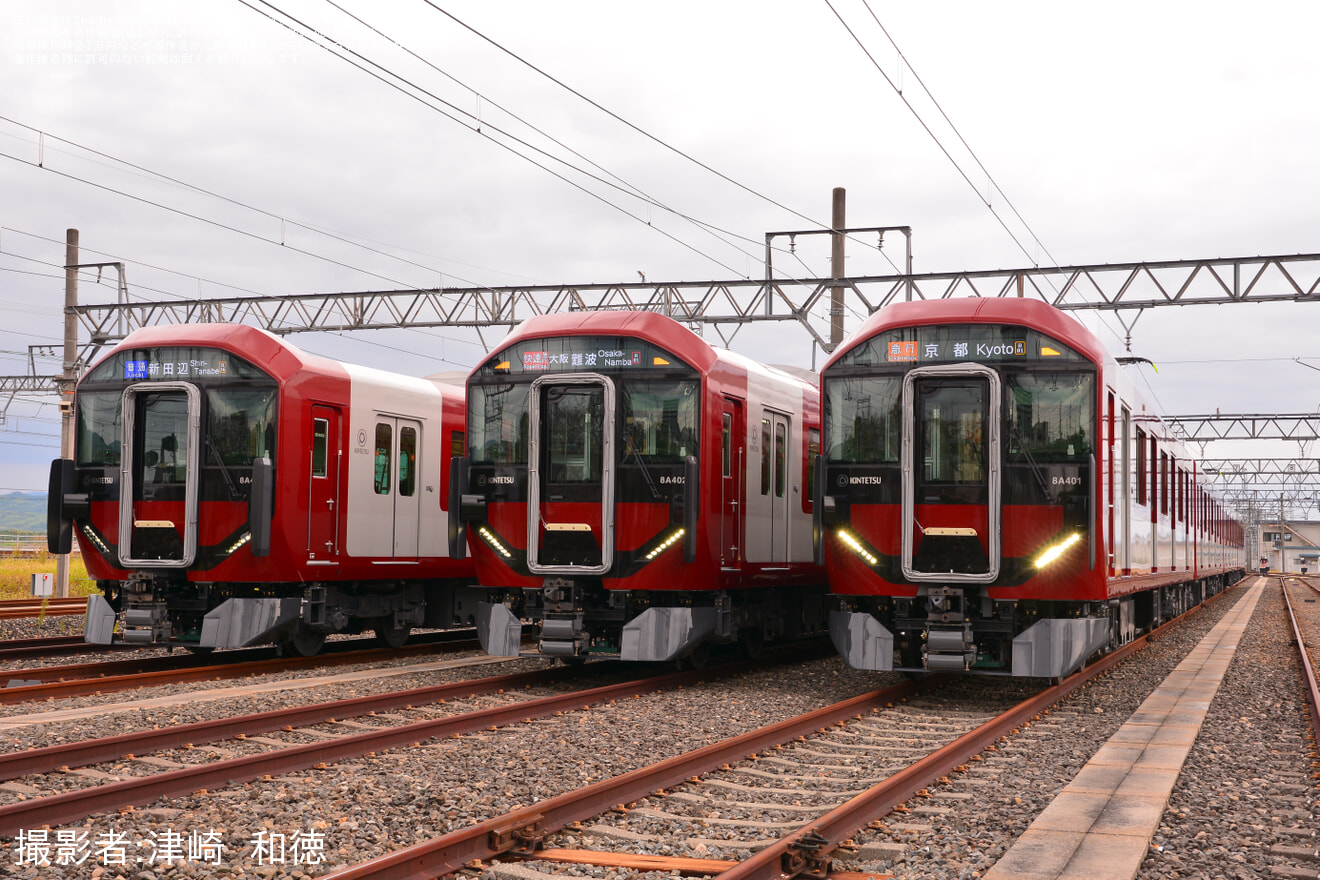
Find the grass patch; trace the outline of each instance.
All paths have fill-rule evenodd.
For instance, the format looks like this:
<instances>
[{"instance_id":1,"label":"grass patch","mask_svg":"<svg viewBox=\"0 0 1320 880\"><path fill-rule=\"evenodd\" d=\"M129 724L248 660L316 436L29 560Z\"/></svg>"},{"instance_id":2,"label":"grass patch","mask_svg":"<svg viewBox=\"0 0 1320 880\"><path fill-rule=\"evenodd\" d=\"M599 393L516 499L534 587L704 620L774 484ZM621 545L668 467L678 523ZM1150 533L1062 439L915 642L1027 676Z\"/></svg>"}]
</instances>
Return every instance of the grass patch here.
<instances>
[{"instance_id":1,"label":"grass patch","mask_svg":"<svg viewBox=\"0 0 1320 880\"><path fill-rule=\"evenodd\" d=\"M49 573L53 575L56 570L56 556L46 553L35 556L11 557L0 558L0 600L10 600L31 598L31 575ZM71 554L69 570L69 596L86 596L96 592L95 581L89 578L81 556Z\"/></svg>"}]
</instances>

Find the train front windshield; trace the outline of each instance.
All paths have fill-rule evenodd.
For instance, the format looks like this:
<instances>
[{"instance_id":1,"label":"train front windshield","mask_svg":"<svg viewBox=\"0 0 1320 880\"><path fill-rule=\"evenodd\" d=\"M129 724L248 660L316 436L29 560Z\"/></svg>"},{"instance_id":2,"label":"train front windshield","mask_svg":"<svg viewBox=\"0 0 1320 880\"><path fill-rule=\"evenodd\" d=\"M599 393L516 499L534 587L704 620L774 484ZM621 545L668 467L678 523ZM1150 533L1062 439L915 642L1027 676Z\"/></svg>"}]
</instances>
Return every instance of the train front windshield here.
<instances>
[{"instance_id":1,"label":"train front windshield","mask_svg":"<svg viewBox=\"0 0 1320 880\"><path fill-rule=\"evenodd\" d=\"M275 459L278 386L274 379L244 359L216 349L183 346L121 351L97 366L79 384L76 402L75 464L88 475L81 482L93 500L118 500L124 508L119 536L106 536L120 543L120 561L127 564L187 566L195 556L195 535L199 501L247 501L252 463L259 458ZM180 509L133 506L153 502L175 502Z\"/></svg>"},{"instance_id":2,"label":"train front windshield","mask_svg":"<svg viewBox=\"0 0 1320 880\"><path fill-rule=\"evenodd\" d=\"M1041 532L1027 543L1045 543L1067 532L1086 533L1095 440L1095 367L1086 358L1056 340L1022 327L989 325L943 325L889 330L855 347L826 371L824 385L828 487L854 502L901 505L904 523L901 546L880 548L884 554L901 555L905 579L992 582L999 577L1001 506L1049 506L1055 512L1039 518Z\"/></svg>"},{"instance_id":3,"label":"train front windshield","mask_svg":"<svg viewBox=\"0 0 1320 880\"><path fill-rule=\"evenodd\" d=\"M604 427L604 385L597 382L572 385L571 376L608 376L615 407L611 420L620 464L682 464L686 456L697 454L698 380L695 372L672 355L643 341L625 338L570 337L533 340L500 352L475 374L468 390L470 461L476 465L528 465L533 401L538 405L555 471L567 473L572 459L578 469L587 467L586 457L601 455ZM533 397L534 384L540 396Z\"/></svg>"},{"instance_id":4,"label":"train front windshield","mask_svg":"<svg viewBox=\"0 0 1320 880\"><path fill-rule=\"evenodd\" d=\"M469 461L479 485L484 478L498 499L528 503L527 561L533 573L603 574L611 569L617 530L627 533L622 543L640 543L638 536L653 526L617 512L617 502L668 504L682 495L685 461L698 453L700 381L695 371L669 353L641 340L622 337L568 337L529 340L498 353L473 375L468 390Z\"/></svg>"}]
</instances>

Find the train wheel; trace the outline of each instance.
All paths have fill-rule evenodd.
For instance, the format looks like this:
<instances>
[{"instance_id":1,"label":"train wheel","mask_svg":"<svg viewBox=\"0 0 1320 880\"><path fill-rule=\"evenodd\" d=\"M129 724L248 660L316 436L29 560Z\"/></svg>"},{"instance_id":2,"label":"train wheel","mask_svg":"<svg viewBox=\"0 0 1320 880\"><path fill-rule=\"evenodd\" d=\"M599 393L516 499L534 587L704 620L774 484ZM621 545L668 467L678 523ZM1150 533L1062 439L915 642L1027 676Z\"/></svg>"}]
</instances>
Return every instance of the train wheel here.
<instances>
[{"instance_id":1,"label":"train wheel","mask_svg":"<svg viewBox=\"0 0 1320 880\"><path fill-rule=\"evenodd\" d=\"M758 627L750 627L739 630L739 642L744 653L749 659L757 659L762 655L765 643L764 631Z\"/></svg>"},{"instance_id":2,"label":"train wheel","mask_svg":"<svg viewBox=\"0 0 1320 880\"><path fill-rule=\"evenodd\" d=\"M321 651L326 637L324 633L315 632L297 625L287 633L283 641L283 645L287 646L295 655L306 657L314 656Z\"/></svg>"},{"instance_id":3,"label":"train wheel","mask_svg":"<svg viewBox=\"0 0 1320 880\"><path fill-rule=\"evenodd\" d=\"M709 642L703 641L693 648L691 652L687 654L685 659L688 666L694 670L701 670L705 668L709 662L711 646Z\"/></svg>"},{"instance_id":4,"label":"train wheel","mask_svg":"<svg viewBox=\"0 0 1320 880\"><path fill-rule=\"evenodd\" d=\"M411 628L407 626L394 626L381 624L374 627L374 632L379 642L386 647L393 649L401 648L408 640Z\"/></svg>"}]
</instances>

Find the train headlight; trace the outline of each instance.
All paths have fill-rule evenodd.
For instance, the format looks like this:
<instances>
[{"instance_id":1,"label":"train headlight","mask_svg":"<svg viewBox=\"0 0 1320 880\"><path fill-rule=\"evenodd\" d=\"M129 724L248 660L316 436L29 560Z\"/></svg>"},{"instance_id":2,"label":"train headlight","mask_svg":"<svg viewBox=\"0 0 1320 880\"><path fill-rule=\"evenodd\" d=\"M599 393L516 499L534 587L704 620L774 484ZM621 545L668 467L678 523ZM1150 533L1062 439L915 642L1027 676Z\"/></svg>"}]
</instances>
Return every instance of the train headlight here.
<instances>
[{"instance_id":1,"label":"train headlight","mask_svg":"<svg viewBox=\"0 0 1320 880\"><path fill-rule=\"evenodd\" d=\"M869 564L873 566L878 563L878 559L860 540L845 529L839 529L836 534L841 542Z\"/></svg>"},{"instance_id":2,"label":"train headlight","mask_svg":"<svg viewBox=\"0 0 1320 880\"><path fill-rule=\"evenodd\" d=\"M1082 536L1079 532L1073 534L1045 549L1035 560L1035 565L1038 569L1042 569L1055 561L1060 557L1072 546L1080 541Z\"/></svg>"},{"instance_id":3,"label":"train headlight","mask_svg":"<svg viewBox=\"0 0 1320 880\"><path fill-rule=\"evenodd\" d=\"M497 552L507 559L512 558L512 554L495 536L487 527L483 526L478 529L478 533L486 542L490 546Z\"/></svg>"},{"instance_id":4,"label":"train headlight","mask_svg":"<svg viewBox=\"0 0 1320 880\"><path fill-rule=\"evenodd\" d=\"M250 532L246 533L226 549L225 553L228 555L232 554L240 548L251 541L252 536Z\"/></svg>"},{"instance_id":5,"label":"train headlight","mask_svg":"<svg viewBox=\"0 0 1320 880\"><path fill-rule=\"evenodd\" d=\"M83 525L82 531L89 541L105 556L109 557L110 550L106 543L100 537L89 525Z\"/></svg>"},{"instance_id":6,"label":"train headlight","mask_svg":"<svg viewBox=\"0 0 1320 880\"><path fill-rule=\"evenodd\" d=\"M652 561L662 553L681 539L685 533L685 529L679 528L667 538L643 556L646 562Z\"/></svg>"}]
</instances>

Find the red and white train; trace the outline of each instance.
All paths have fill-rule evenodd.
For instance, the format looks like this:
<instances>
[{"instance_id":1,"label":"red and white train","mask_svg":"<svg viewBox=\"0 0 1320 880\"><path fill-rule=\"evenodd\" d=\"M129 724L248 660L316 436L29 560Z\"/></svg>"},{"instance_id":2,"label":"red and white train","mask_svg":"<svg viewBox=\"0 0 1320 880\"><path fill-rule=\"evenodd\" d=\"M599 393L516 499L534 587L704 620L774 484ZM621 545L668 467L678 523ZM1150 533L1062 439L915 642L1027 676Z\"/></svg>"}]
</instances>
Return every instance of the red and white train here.
<instances>
[{"instance_id":1,"label":"red and white train","mask_svg":"<svg viewBox=\"0 0 1320 880\"><path fill-rule=\"evenodd\" d=\"M481 584L492 589L478 616L479 637L491 655L518 655L524 617L537 625L539 654L569 658L610 656L642 661L704 658L710 644L741 641L753 654L765 640L825 630L824 571L812 558L810 460L819 448L819 392L814 382L714 347L668 317L644 312L580 312L532 318L518 327L467 379L469 457L455 469L450 545L466 532Z\"/></svg>"},{"instance_id":2,"label":"red and white train","mask_svg":"<svg viewBox=\"0 0 1320 880\"><path fill-rule=\"evenodd\" d=\"M816 542L827 570L833 601L830 626L834 642L851 666L868 669L943 670L1058 677L1078 667L1091 653L1119 644L1240 578L1245 572L1244 531L1203 481L1194 459L1138 396L1128 378L1094 335L1067 314L1034 300L979 298L897 303L872 315L823 367L824 437Z\"/></svg>"},{"instance_id":3,"label":"red and white train","mask_svg":"<svg viewBox=\"0 0 1320 880\"><path fill-rule=\"evenodd\" d=\"M413 626L446 626L475 617L474 564L451 557L446 525L450 454L464 447L464 399L460 376L411 378L309 355L260 329L240 325L202 324L144 328L128 336L86 373L76 388L74 459L52 462L48 538L52 552L67 552L76 530L86 566L102 592L89 598L85 637L98 644L178 645L201 650L277 641L304 655L317 652L328 633L373 629L386 645L401 646Z\"/></svg>"}]
</instances>

